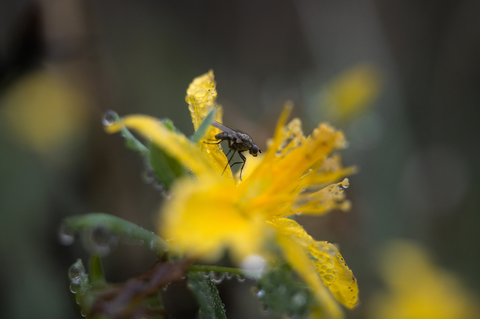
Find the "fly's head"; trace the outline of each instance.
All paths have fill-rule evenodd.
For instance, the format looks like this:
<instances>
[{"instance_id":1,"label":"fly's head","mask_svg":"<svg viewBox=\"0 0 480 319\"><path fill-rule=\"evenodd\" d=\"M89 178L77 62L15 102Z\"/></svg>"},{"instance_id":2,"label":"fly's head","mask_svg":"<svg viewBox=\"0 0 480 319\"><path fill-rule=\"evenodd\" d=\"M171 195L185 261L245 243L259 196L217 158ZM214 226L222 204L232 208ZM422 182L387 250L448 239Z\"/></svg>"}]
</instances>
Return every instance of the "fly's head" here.
<instances>
[{"instance_id":1,"label":"fly's head","mask_svg":"<svg viewBox=\"0 0 480 319\"><path fill-rule=\"evenodd\" d=\"M259 153L262 153L258 146L256 144L252 144L254 145L250 148L249 153L255 157L257 157L258 152Z\"/></svg>"}]
</instances>

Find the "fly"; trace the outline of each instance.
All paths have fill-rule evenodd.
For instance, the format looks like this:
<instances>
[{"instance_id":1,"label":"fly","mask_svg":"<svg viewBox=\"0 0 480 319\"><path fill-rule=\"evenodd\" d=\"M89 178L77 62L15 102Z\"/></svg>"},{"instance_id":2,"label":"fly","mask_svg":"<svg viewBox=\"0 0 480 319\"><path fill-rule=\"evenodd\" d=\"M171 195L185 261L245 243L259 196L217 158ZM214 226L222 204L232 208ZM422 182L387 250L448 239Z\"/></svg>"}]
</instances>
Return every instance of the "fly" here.
<instances>
[{"instance_id":1,"label":"fly","mask_svg":"<svg viewBox=\"0 0 480 319\"><path fill-rule=\"evenodd\" d=\"M228 156L232 150L234 151L223 171L222 175L233 158L233 157L237 151L243 162L236 162L231 165L231 167L237 164L242 164L240 172L240 180L242 180L242 171L244 166L246 162L246 159L242 152L247 151L252 155L256 157L258 153L262 153L258 146L254 143L252 138L248 134L231 129L218 122L214 121L210 124L224 132L215 135L215 139L220 141L213 143L206 143L209 144L220 144L222 141L227 140L229 149L230 149L226 156Z\"/></svg>"}]
</instances>

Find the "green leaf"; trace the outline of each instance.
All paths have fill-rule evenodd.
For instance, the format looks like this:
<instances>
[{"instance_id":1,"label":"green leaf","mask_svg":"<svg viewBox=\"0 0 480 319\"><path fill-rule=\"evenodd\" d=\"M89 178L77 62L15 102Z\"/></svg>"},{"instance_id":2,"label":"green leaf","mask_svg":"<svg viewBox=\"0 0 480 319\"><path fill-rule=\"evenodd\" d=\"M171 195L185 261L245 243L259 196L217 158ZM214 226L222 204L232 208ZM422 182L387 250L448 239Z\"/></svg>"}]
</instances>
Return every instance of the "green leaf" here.
<instances>
[{"instance_id":1,"label":"green leaf","mask_svg":"<svg viewBox=\"0 0 480 319\"><path fill-rule=\"evenodd\" d=\"M90 261L90 273L89 275L91 284L94 289L101 289L106 287L107 286L105 278L104 271L100 256L97 252L91 256Z\"/></svg>"},{"instance_id":2,"label":"green leaf","mask_svg":"<svg viewBox=\"0 0 480 319\"><path fill-rule=\"evenodd\" d=\"M186 170L182 164L175 158L166 153L163 149L152 143L149 144L150 160L150 164L154 171L157 178L162 184L166 189L170 189L175 180L185 175L186 174Z\"/></svg>"},{"instance_id":3,"label":"green leaf","mask_svg":"<svg viewBox=\"0 0 480 319\"><path fill-rule=\"evenodd\" d=\"M154 233L123 219L110 215L102 213L92 213L84 215L66 218L63 222L62 228L66 229L73 232L90 232L98 228L100 228L109 232L109 234L118 236L128 242L136 242L144 245L150 249L160 254L171 248L170 245Z\"/></svg>"},{"instance_id":4,"label":"green leaf","mask_svg":"<svg viewBox=\"0 0 480 319\"><path fill-rule=\"evenodd\" d=\"M123 127L120 131L122 136L125 138L126 146L128 148L134 151L140 152L139 153L143 156L147 157L149 156L149 152L148 148L144 145L137 139L135 137L127 128Z\"/></svg>"},{"instance_id":5,"label":"green leaf","mask_svg":"<svg viewBox=\"0 0 480 319\"><path fill-rule=\"evenodd\" d=\"M217 109L215 108L210 111L210 112L204 119L198 129L191 138L191 142L198 143L202 138L205 134L206 132L209 128L215 117Z\"/></svg>"},{"instance_id":6,"label":"green leaf","mask_svg":"<svg viewBox=\"0 0 480 319\"><path fill-rule=\"evenodd\" d=\"M308 310L314 300L311 292L308 286L295 280L292 276L292 270L285 262L272 268L261 278L257 282L257 288L256 290L257 296L264 305L266 307L276 312L289 315L295 315L301 317L308 312Z\"/></svg>"},{"instance_id":7,"label":"green leaf","mask_svg":"<svg viewBox=\"0 0 480 319\"><path fill-rule=\"evenodd\" d=\"M210 278L206 278L201 272L193 272L188 275L189 280L188 285L193 292L200 306L199 313L199 319L226 319L225 311L224 311L222 302L218 293L218 291L215 285Z\"/></svg>"},{"instance_id":8,"label":"green leaf","mask_svg":"<svg viewBox=\"0 0 480 319\"><path fill-rule=\"evenodd\" d=\"M162 124L169 130L173 132L176 132L176 129L173 123L173 121L167 118L166 118L162 120L161 119Z\"/></svg>"}]
</instances>

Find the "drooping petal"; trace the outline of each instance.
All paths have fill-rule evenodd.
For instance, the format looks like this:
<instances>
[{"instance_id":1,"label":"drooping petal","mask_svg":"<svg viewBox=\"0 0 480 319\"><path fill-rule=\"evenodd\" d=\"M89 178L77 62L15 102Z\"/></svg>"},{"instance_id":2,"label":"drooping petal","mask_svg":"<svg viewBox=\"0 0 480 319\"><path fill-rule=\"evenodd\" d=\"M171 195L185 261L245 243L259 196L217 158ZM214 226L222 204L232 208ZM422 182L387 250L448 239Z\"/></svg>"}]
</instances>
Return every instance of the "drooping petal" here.
<instances>
[{"instance_id":1,"label":"drooping petal","mask_svg":"<svg viewBox=\"0 0 480 319\"><path fill-rule=\"evenodd\" d=\"M188 255L201 256L205 259L211 261L218 259L225 248L230 248L234 260L238 262L250 254L259 254L263 244L265 233L269 231L267 226L260 216L248 216L238 209L235 195L236 189L234 184L227 180L219 178L210 178L200 182L189 179L178 181L172 192L174 196L163 208L163 213L158 224L162 237L172 241L184 249Z\"/></svg>"},{"instance_id":2,"label":"drooping petal","mask_svg":"<svg viewBox=\"0 0 480 319\"><path fill-rule=\"evenodd\" d=\"M324 241L322 242L316 242L316 247L310 247L309 251L312 256L316 259L315 264L318 272L321 276L325 285L327 285L331 292L340 303L349 308L354 308L358 303L358 287L356 279L344 260L337 248L332 244Z\"/></svg>"},{"instance_id":3,"label":"drooping petal","mask_svg":"<svg viewBox=\"0 0 480 319\"><path fill-rule=\"evenodd\" d=\"M296 221L285 218L279 218L268 222L275 227L277 231L294 240L306 250L314 258L313 263L325 286L327 286L336 299L345 306L352 309L358 302L358 287L356 279L351 271L348 267L343 258L335 246L327 242L316 242Z\"/></svg>"},{"instance_id":4,"label":"drooping petal","mask_svg":"<svg viewBox=\"0 0 480 319\"><path fill-rule=\"evenodd\" d=\"M342 312L338 305L320 280L310 259L301 245L296 241L292 240L290 236L278 233L277 238L277 242L281 248L286 259L301 277L313 290L317 301L321 309L322 317L320 318L335 319L339 319L344 317Z\"/></svg>"},{"instance_id":5,"label":"drooping petal","mask_svg":"<svg viewBox=\"0 0 480 319\"><path fill-rule=\"evenodd\" d=\"M210 173L215 172L213 165L205 158L199 148L183 135L172 131L168 129L157 119L152 117L141 115L131 115L123 118L118 122L105 128L106 132L113 133L117 132L124 126L134 130L160 147L171 156L176 158L195 174L199 178L203 175Z\"/></svg>"}]
</instances>

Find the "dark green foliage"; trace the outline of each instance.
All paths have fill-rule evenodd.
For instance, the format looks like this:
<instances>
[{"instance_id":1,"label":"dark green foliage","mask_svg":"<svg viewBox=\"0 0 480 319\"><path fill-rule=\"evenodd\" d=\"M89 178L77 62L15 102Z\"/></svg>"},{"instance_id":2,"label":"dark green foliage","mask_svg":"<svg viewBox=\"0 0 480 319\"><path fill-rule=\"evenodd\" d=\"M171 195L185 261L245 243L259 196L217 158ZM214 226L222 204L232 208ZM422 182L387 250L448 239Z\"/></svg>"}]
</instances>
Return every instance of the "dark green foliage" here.
<instances>
[{"instance_id":1,"label":"dark green foliage","mask_svg":"<svg viewBox=\"0 0 480 319\"><path fill-rule=\"evenodd\" d=\"M313 297L309 288L304 284L295 280L292 275L292 270L286 263L282 263L269 270L262 278L258 279L255 291L258 297L265 307L267 309L284 314L295 315L300 317L308 313L310 306L313 301Z\"/></svg>"},{"instance_id":2,"label":"dark green foliage","mask_svg":"<svg viewBox=\"0 0 480 319\"><path fill-rule=\"evenodd\" d=\"M100 256L98 253L91 255L90 262L90 276L89 274L91 284L93 289L101 289L106 287L107 285L105 279L104 271Z\"/></svg>"},{"instance_id":3,"label":"dark green foliage","mask_svg":"<svg viewBox=\"0 0 480 319\"><path fill-rule=\"evenodd\" d=\"M206 278L201 272L193 272L188 275L189 280L188 285L193 292L200 306L199 313L199 319L226 319L225 311L224 311L222 302L218 293L218 291L215 285L210 278Z\"/></svg>"}]
</instances>

